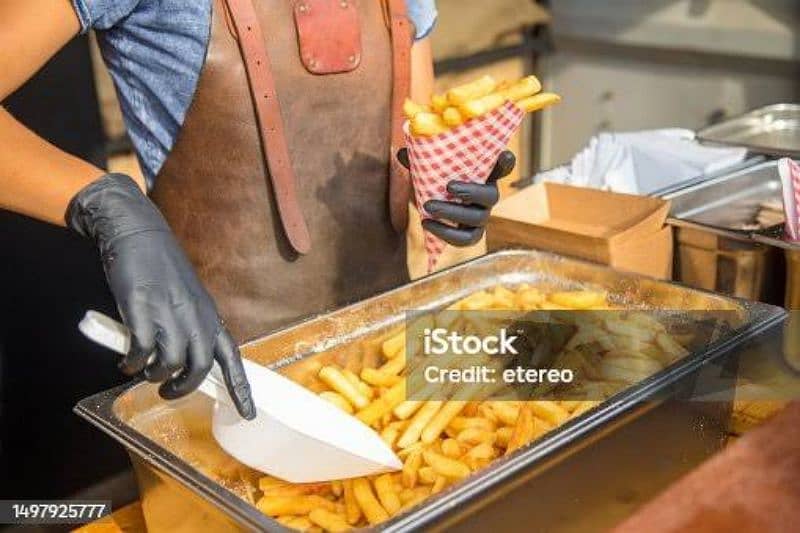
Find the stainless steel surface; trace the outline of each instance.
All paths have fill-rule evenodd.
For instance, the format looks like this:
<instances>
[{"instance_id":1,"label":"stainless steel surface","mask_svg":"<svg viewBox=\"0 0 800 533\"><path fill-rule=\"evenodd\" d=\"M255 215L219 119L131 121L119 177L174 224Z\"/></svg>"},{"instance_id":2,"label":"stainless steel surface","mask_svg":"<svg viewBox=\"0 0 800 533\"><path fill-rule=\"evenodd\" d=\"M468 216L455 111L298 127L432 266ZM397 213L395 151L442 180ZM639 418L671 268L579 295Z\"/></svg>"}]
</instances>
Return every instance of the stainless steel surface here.
<instances>
[{"instance_id":1,"label":"stainless steel surface","mask_svg":"<svg viewBox=\"0 0 800 533\"><path fill-rule=\"evenodd\" d=\"M777 302L782 282L776 273L781 267L780 254L773 248L756 240L755 236L774 234L779 225L756 229L746 227L756 222L762 204L766 202L782 203L781 184L776 161L766 161L683 187L662 196L672 202L668 222L676 229L676 278L688 285L748 299Z\"/></svg>"},{"instance_id":2,"label":"stainless steel surface","mask_svg":"<svg viewBox=\"0 0 800 533\"><path fill-rule=\"evenodd\" d=\"M747 303L669 283L616 272L597 266L532 251L507 251L493 254L417 281L384 294L297 325L242 346L246 356L262 364L268 364L312 388L316 368L330 360L346 363L352 357L368 358L378 348L374 337L404 321L408 309L437 309L476 290L497 285L534 284L545 289L588 286L603 287L615 301L636 307L733 311L740 323L733 333L702 352L691 355L525 447L381 526L394 531L426 527L442 520L455 520L515 484L532 478L617 427L621 427L655 409L673 385L702 373L745 339L782 320L782 311L769 306ZM198 531L226 528L277 530L281 527L249 504L248 481L254 475L222 452L210 437L210 402L198 393L169 405L159 400L154 386L144 383L126 385L80 401L75 411L126 446L131 454L140 480L143 509L150 529ZM675 469L680 470L680 459L676 459Z\"/></svg>"},{"instance_id":3,"label":"stainless steel surface","mask_svg":"<svg viewBox=\"0 0 800 533\"><path fill-rule=\"evenodd\" d=\"M669 222L677 226L700 227L726 236L748 240L751 234L768 232L771 228L755 230L745 227L755 223L761 206L764 202L782 202L782 188L776 161L768 161L687 186L662 197L671 201L671 208Z\"/></svg>"},{"instance_id":4,"label":"stainless steel surface","mask_svg":"<svg viewBox=\"0 0 800 533\"><path fill-rule=\"evenodd\" d=\"M744 147L755 153L783 156L800 156L800 104L789 104L784 103L766 106L729 120L704 128L697 133L697 137L701 142Z\"/></svg>"}]
</instances>

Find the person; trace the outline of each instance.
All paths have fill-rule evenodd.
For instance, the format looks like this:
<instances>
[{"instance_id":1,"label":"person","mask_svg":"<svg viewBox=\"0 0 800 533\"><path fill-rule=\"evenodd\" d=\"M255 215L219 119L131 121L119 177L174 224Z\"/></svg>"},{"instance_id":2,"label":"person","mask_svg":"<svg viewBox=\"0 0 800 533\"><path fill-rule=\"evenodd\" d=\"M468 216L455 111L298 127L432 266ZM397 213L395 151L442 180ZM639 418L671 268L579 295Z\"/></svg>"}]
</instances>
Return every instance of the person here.
<instances>
[{"instance_id":1,"label":"person","mask_svg":"<svg viewBox=\"0 0 800 533\"><path fill-rule=\"evenodd\" d=\"M407 156L402 150L401 107L406 96L423 101L432 91L433 70L429 36L436 19L434 0L13 0L0 3L0 103L75 35L93 28L117 91L126 126L143 170L144 181L106 172L47 143L0 109L0 207L72 229L95 242L120 315L133 334L130 351L119 364L122 371L160 384L159 393L168 400L195 390L217 360L233 401L242 416L251 420L255 412L237 344L312 314L391 288L409 279L405 259L410 197ZM427 202L424 228L451 244L463 247L477 241L498 194L494 180L511 172L514 154L504 152L486 186L451 180L447 188L458 200Z\"/></svg>"}]
</instances>

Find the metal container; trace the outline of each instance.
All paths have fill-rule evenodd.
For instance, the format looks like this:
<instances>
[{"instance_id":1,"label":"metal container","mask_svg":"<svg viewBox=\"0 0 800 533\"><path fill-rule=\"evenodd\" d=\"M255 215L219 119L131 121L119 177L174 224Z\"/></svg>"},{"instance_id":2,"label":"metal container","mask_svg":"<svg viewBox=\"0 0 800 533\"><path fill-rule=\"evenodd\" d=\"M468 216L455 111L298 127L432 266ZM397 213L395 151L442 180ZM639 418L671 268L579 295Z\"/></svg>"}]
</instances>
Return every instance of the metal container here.
<instances>
[{"instance_id":1,"label":"metal container","mask_svg":"<svg viewBox=\"0 0 800 533\"><path fill-rule=\"evenodd\" d=\"M786 286L784 306L790 310L800 310L800 243L790 241L783 236L783 228L776 228L773 234L762 234L754 235L754 239L758 242L783 250L785 254L786 274Z\"/></svg>"},{"instance_id":2,"label":"metal container","mask_svg":"<svg viewBox=\"0 0 800 533\"><path fill-rule=\"evenodd\" d=\"M302 383L324 363L333 360L341 362L386 330L404 322L407 309L438 309L474 291L500 284L511 285L530 283L546 289L592 286L604 288L615 301L636 307L734 312L735 328L700 353L694 353L532 443L382 525L382 529L400 531L453 523L519 484L537 483L547 472L593 442L602 441L617 428L641 428L633 433L643 439L649 425L640 423L652 412L664 412L664 399L675 393L677 384L690 385L743 342L783 320L783 311L768 305L743 302L665 282L617 272L598 266L533 251L508 251L492 254L425 278L373 298L299 324L242 346L247 358L268 364ZM145 519L151 531L283 530L279 524L259 512L248 500L246 470L218 448L210 434L210 401L199 393L169 404L159 400L154 385L134 382L82 400L75 411L124 445L129 451L138 477ZM652 493L721 446L721 429L711 430L724 417L698 414L704 407L692 406L689 422L674 425L703 442L690 454L685 447L674 447L658 460L661 469L669 460L669 475L661 475L651 489ZM608 463L630 456L617 450ZM587 486L588 479L575 480Z\"/></svg>"},{"instance_id":3,"label":"metal container","mask_svg":"<svg viewBox=\"0 0 800 533\"><path fill-rule=\"evenodd\" d=\"M752 238L753 234L771 234L776 227L756 228L750 227L756 220L761 204L765 202L781 202L781 184L775 160L760 163L687 186L662 196L672 202L668 222L676 228L676 278L688 285L744 298L777 303L781 299L782 287L778 273L783 264L779 251Z\"/></svg>"},{"instance_id":4,"label":"metal container","mask_svg":"<svg viewBox=\"0 0 800 533\"><path fill-rule=\"evenodd\" d=\"M752 111L745 114L702 129L697 134L698 141L716 144L744 147L754 153L782 156L800 157L800 105L783 103L766 106Z\"/></svg>"}]
</instances>

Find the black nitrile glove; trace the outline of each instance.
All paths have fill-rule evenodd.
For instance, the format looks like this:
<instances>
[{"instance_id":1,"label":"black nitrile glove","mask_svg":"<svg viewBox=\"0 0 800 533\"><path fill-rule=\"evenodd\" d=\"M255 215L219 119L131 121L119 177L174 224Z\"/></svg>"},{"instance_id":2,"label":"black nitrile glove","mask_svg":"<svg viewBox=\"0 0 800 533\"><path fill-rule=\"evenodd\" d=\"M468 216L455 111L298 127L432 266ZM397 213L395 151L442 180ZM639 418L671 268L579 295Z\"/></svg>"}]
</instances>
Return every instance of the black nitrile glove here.
<instances>
[{"instance_id":1,"label":"black nitrile glove","mask_svg":"<svg viewBox=\"0 0 800 533\"><path fill-rule=\"evenodd\" d=\"M215 360L219 363L230 395L238 411L245 419L255 418L255 409L237 345L223 325L213 300L202 285L161 214L130 177L119 174L109 174L85 187L71 201L65 217L68 227L93 240L99 249L107 280L123 320L132 333L130 353L121 360L120 369L127 375L142 373L147 380L161 384L158 392L166 399L175 399L194 391L205 378ZM154 361L147 362L154 353Z\"/></svg>"},{"instance_id":2,"label":"black nitrile glove","mask_svg":"<svg viewBox=\"0 0 800 533\"><path fill-rule=\"evenodd\" d=\"M516 163L515 155L510 150L505 150L500 155L493 170L487 180L486 184L480 184L457 181L450 181L447 186L447 190L459 199L459 202L428 200L423 207L432 217L450 222L454 225L430 219L422 220L423 228L453 246L468 246L476 243L481 239L492 208L500 199L496 181L510 174ZM397 155L398 159L406 168L410 167L407 148L402 148Z\"/></svg>"}]
</instances>

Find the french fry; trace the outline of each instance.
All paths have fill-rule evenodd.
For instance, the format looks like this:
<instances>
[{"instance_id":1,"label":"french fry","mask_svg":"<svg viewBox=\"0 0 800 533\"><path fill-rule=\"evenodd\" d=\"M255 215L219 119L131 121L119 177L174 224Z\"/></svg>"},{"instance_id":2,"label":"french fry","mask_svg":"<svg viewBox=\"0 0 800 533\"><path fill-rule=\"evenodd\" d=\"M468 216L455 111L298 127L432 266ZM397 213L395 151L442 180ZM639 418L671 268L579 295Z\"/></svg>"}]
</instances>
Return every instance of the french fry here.
<instances>
[{"instance_id":1,"label":"french fry","mask_svg":"<svg viewBox=\"0 0 800 533\"><path fill-rule=\"evenodd\" d=\"M403 484L406 488L413 489L416 485L418 478L418 471L421 466L423 458L422 457L422 450L418 449L410 453L404 464L401 475Z\"/></svg>"},{"instance_id":2,"label":"french fry","mask_svg":"<svg viewBox=\"0 0 800 533\"><path fill-rule=\"evenodd\" d=\"M406 332L404 330L399 333L391 337L382 343L381 350L386 359L392 359L400 353L404 351L406 343Z\"/></svg>"},{"instance_id":3,"label":"french fry","mask_svg":"<svg viewBox=\"0 0 800 533\"><path fill-rule=\"evenodd\" d=\"M425 402L420 400L406 400L394 408L393 413L398 419L404 420L408 418L416 412Z\"/></svg>"},{"instance_id":4,"label":"french fry","mask_svg":"<svg viewBox=\"0 0 800 533\"><path fill-rule=\"evenodd\" d=\"M548 295L548 300L559 305L576 309L588 309L597 306L601 306L606 304L606 293L597 291L569 291L565 292L556 292Z\"/></svg>"},{"instance_id":5,"label":"french fry","mask_svg":"<svg viewBox=\"0 0 800 533\"><path fill-rule=\"evenodd\" d=\"M325 366L319 372L319 378L330 387L343 396L354 406L360 409L366 407L369 403L369 399L355 386L346 378L343 373L333 366Z\"/></svg>"},{"instance_id":6,"label":"french fry","mask_svg":"<svg viewBox=\"0 0 800 533\"><path fill-rule=\"evenodd\" d=\"M503 427L497 429L495 433L496 439L495 441L497 445L505 448L509 446L508 445L511 439L513 431L513 428L509 427Z\"/></svg>"},{"instance_id":7,"label":"french fry","mask_svg":"<svg viewBox=\"0 0 800 533\"><path fill-rule=\"evenodd\" d=\"M532 96L541 91L541 84L537 78L531 75L523 78L516 82L511 84L507 87L503 88L498 91L506 100L516 102Z\"/></svg>"},{"instance_id":8,"label":"french fry","mask_svg":"<svg viewBox=\"0 0 800 533\"><path fill-rule=\"evenodd\" d=\"M495 458L497 455L493 446L489 443L482 443L472 448L465 454L461 460L464 462L473 470L479 469L482 464Z\"/></svg>"},{"instance_id":9,"label":"french fry","mask_svg":"<svg viewBox=\"0 0 800 533\"><path fill-rule=\"evenodd\" d=\"M414 118L418 114L424 112L430 112L431 110L429 107L418 104L407 97L403 105L403 110L406 117L410 120Z\"/></svg>"},{"instance_id":10,"label":"french fry","mask_svg":"<svg viewBox=\"0 0 800 533\"><path fill-rule=\"evenodd\" d=\"M466 428L456 436L456 442L468 445L476 445L485 443L492 444L498 439L496 433L477 428Z\"/></svg>"},{"instance_id":11,"label":"french fry","mask_svg":"<svg viewBox=\"0 0 800 533\"><path fill-rule=\"evenodd\" d=\"M440 114L444 112L446 108L450 105L447 96L443 94L436 94L432 96L431 102L431 106L433 111Z\"/></svg>"},{"instance_id":12,"label":"french fry","mask_svg":"<svg viewBox=\"0 0 800 533\"><path fill-rule=\"evenodd\" d=\"M445 132L449 129L439 114L422 112L417 114L410 122L410 130L413 135L418 136L434 136Z\"/></svg>"},{"instance_id":13,"label":"french fry","mask_svg":"<svg viewBox=\"0 0 800 533\"><path fill-rule=\"evenodd\" d=\"M343 495L343 486L342 481L338 480L335 480L331 482L331 491L334 496L339 497Z\"/></svg>"},{"instance_id":14,"label":"french fry","mask_svg":"<svg viewBox=\"0 0 800 533\"><path fill-rule=\"evenodd\" d=\"M320 496L314 495L305 495L303 496L272 496L262 497L256 504L259 509L265 514L270 516L289 515L305 515L317 508L322 508L332 511L336 511L336 505L332 502Z\"/></svg>"},{"instance_id":15,"label":"french fry","mask_svg":"<svg viewBox=\"0 0 800 533\"><path fill-rule=\"evenodd\" d=\"M492 76L486 75L472 82L453 88L447 92L447 99L450 104L454 106L461 106L469 101L481 98L493 92L497 86L497 82Z\"/></svg>"},{"instance_id":16,"label":"french fry","mask_svg":"<svg viewBox=\"0 0 800 533\"><path fill-rule=\"evenodd\" d=\"M474 428L483 429L487 431L495 431L496 424L486 418L476 417L455 417L448 426L458 432L468 428Z\"/></svg>"},{"instance_id":17,"label":"french fry","mask_svg":"<svg viewBox=\"0 0 800 533\"><path fill-rule=\"evenodd\" d=\"M458 108L452 106L445 109L442 113L442 117L445 124L450 127L457 127L464 123L465 120Z\"/></svg>"},{"instance_id":18,"label":"french fry","mask_svg":"<svg viewBox=\"0 0 800 533\"><path fill-rule=\"evenodd\" d=\"M308 515L309 520L323 529L332 533L340 533L350 529L348 522L339 515L325 509L319 508L311 511Z\"/></svg>"},{"instance_id":19,"label":"french fry","mask_svg":"<svg viewBox=\"0 0 800 533\"><path fill-rule=\"evenodd\" d=\"M425 427L421 434L421 439L423 443L429 444L433 442L437 439L447 426L467 405L467 401L457 401L453 400L446 403L435 415Z\"/></svg>"},{"instance_id":20,"label":"french fry","mask_svg":"<svg viewBox=\"0 0 800 533\"><path fill-rule=\"evenodd\" d=\"M398 448L406 448L414 444L419 440L423 430L439 410L444 402L440 401L427 401L422 407L414 416L403 434L397 442Z\"/></svg>"},{"instance_id":21,"label":"french fry","mask_svg":"<svg viewBox=\"0 0 800 533\"><path fill-rule=\"evenodd\" d=\"M558 103L562 100L559 95L552 93L541 93L534 96L528 97L516 102L516 104L519 108L528 113L537 111Z\"/></svg>"},{"instance_id":22,"label":"french fry","mask_svg":"<svg viewBox=\"0 0 800 533\"><path fill-rule=\"evenodd\" d=\"M377 477L373 482L378 499L383 507L390 516L398 512L401 507L401 503L397 494L395 493L393 480L391 474L384 474Z\"/></svg>"},{"instance_id":23,"label":"french fry","mask_svg":"<svg viewBox=\"0 0 800 533\"><path fill-rule=\"evenodd\" d=\"M463 116L469 119L475 118L485 114L501 106L507 101L502 94L493 93L477 99L467 101L459 106L459 110Z\"/></svg>"},{"instance_id":24,"label":"french fry","mask_svg":"<svg viewBox=\"0 0 800 533\"><path fill-rule=\"evenodd\" d=\"M288 528L299 531L307 531L313 527L313 523L309 519L305 517L289 516L282 516L275 519L278 520L277 521Z\"/></svg>"},{"instance_id":25,"label":"french fry","mask_svg":"<svg viewBox=\"0 0 800 533\"><path fill-rule=\"evenodd\" d=\"M534 435L534 422L532 410L530 404L527 402L522 405L519 411L518 417L512 434L505 452L506 456L530 442Z\"/></svg>"},{"instance_id":26,"label":"french fry","mask_svg":"<svg viewBox=\"0 0 800 533\"><path fill-rule=\"evenodd\" d=\"M407 509L416 505L431 495L431 487L424 486L413 489L404 489L399 495L403 505L403 509Z\"/></svg>"},{"instance_id":27,"label":"french fry","mask_svg":"<svg viewBox=\"0 0 800 533\"><path fill-rule=\"evenodd\" d=\"M369 385L365 383L352 371L348 369L342 369L342 373L346 379L364 395L367 399L371 399L375 396L375 391Z\"/></svg>"},{"instance_id":28,"label":"french fry","mask_svg":"<svg viewBox=\"0 0 800 533\"><path fill-rule=\"evenodd\" d=\"M391 412L391 410L405 400L406 394L406 381L402 380L393 386L383 395L375 400L359 411L356 415L361 421L370 426L382 418L387 413Z\"/></svg>"},{"instance_id":29,"label":"french fry","mask_svg":"<svg viewBox=\"0 0 800 533\"><path fill-rule=\"evenodd\" d=\"M443 454L451 458L457 459L465 452L462 446L457 440L452 438L449 438L442 441L441 446ZM474 429L467 429L463 431L471 431ZM474 430L477 431L482 431L480 430Z\"/></svg>"},{"instance_id":30,"label":"french fry","mask_svg":"<svg viewBox=\"0 0 800 533\"><path fill-rule=\"evenodd\" d=\"M328 391L323 391L318 395L322 398L338 407L349 414L353 414L354 410L353 406L345 397L340 394L336 392Z\"/></svg>"},{"instance_id":31,"label":"french fry","mask_svg":"<svg viewBox=\"0 0 800 533\"><path fill-rule=\"evenodd\" d=\"M381 373L389 375L396 375L400 373L405 369L406 365L406 355L404 352L398 354L393 358L388 361L378 369Z\"/></svg>"},{"instance_id":32,"label":"french fry","mask_svg":"<svg viewBox=\"0 0 800 533\"><path fill-rule=\"evenodd\" d=\"M362 511L355 498L353 487L353 479L347 479L342 481L345 507L346 520L349 524L354 525L358 523L362 515Z\"/></svg>"},{"instance_id":33,"label":"french fry","mask_svg":"<svg viewBox=\"0 0 800 533\"><path fill-rule=\"evenodd\" d=\"M442 491L446 487L448 480L448 478L444 476L438 476L435 481L431 489L431 494L436 494Z\"/></svg>"},{"instance_id":34,"label":"french fry","mask_svg":"<svg viewBox=\"0 0 800 533\"><path fill-rule=\"evenodd\" d=\"M498 419L502 423L505 425L515 425L519 415L519 406L513 402L507 401L490 401L492 402L487 402Z\"/></svg>"},{"instance_id":35,"label":"french fry","mask_svg":"<svg viewBox=\"0 0 800 533\"><path fill-rule=\"evenodd\" d=\"M423 466L418 471L418 479L421 483L430 485L434 483L438 475L434 469L430 466Z\"/></svg>"},{"instance_id":36,"label":"french fry","mask_svg":"<svg viewBox=\"0 0 800 533\"><path fill-rule=\"evenodd\" d=\"M400 434L400 429L396 427L386 426L381 432L381 437L388 446L393 447L396 441Z\"/></svg>"},{"instance_id":37,"label":"french fry","mask_svg":"<svg viewBox=\"0 0 800 533\"><path fill-rule=\"evenodd\" d=\"M549 401L533 401L527 402L529 405L531 410L534 415L545 420L554 426L560 425L569 418L569 412L555 402Z\"/></svg>"},{"instance_id":38,"label":"french fry","mask_svg":"<svg viewBox=\"0 0 800 533\"><path fill-rule=\"evenodd\" d=\"M363 381L370 385L378 387L389 387L397 384L402 378L396 375L388 374L380 370L371 368L364 368L361 373L360 376Z\"/></svg>"},{"instance_id":39,"label":"french fry","mask_svg":"<svg viewBox=\"0 0 800 533\"><path fill-rule=\"evenodd\" d=\"M444 456L431 450L424 450L422 453L425 463L432 467L440 475L456 479L467 477L471 472L470 468L461 461Z\"/></svg>"},{"instance_id":40,"label":"french fry","mask_svg":"<svg viewBox=\"0 0 800 533\"><path fill-rule=\"evenodd\" d=\"M357 478L353 480L353 491L356 501L370 524L375 525L388 519L389 515L376 498L372 491L370 484L366 478Z\"/></svg>"}]
</instances>

